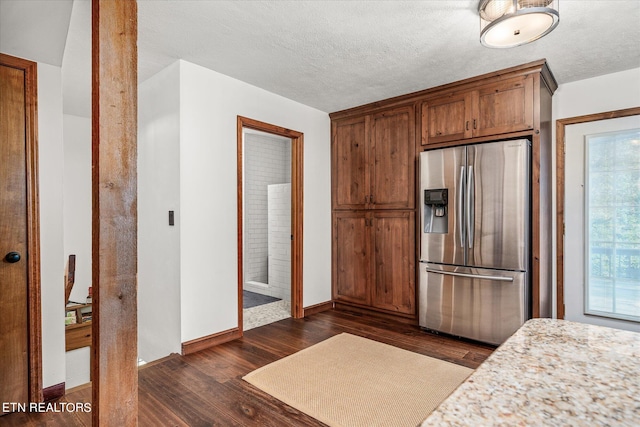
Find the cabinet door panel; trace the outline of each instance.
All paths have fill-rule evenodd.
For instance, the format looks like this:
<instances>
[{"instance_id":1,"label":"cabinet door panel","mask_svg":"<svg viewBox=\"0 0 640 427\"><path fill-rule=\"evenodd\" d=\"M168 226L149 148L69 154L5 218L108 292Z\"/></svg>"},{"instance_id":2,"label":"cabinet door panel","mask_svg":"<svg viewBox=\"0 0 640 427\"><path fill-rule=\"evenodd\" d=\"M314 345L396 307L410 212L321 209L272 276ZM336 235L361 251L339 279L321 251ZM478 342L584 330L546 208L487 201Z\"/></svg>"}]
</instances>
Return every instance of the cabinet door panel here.
<instances>
[{"instance_id":1,"label":"cabinet door panel","mask_svg":"<svg viewBox=\"0 0 640 427\"><path fill-rule=\"evenodd\" d=\"M333 136L332 140L333 160L332 192L334 209L362 209L366 207L370 192L369 171L369 148L368 133L369 121L368 116L359 118L333 122Z\"/></svg>"},{"instance_id":2,"label":"cabinet door panel","mask_svg":"<svg viewBox=\"0 0 640 427\"><path fill-rule=\"evenodd\" d=\"M483 136L514 132L533 128L533 76L529 75L521 77L514 78L480 88L477 92L477 111L474 115L476 121L473 125L474 131L473 136Z\"/></svg>"},{"instance_id":3,"label":"cabinet door panel","mask_svg":"<svg viewBox=\"0 0 640 427\"><path fill-rule=\"evenodd\" d=\"M421 144L424 145L442 142L459 140L472 137L472 130L469 123L471 118L472 108L472 101L470 93L459 93L427 101L422 104L422 135Z\"/></svg>"},{"instance_id":4,"label":"cabinet door panel","mask_svg":"<svg viewBox=\"0 0 640 427\"><path fill-rule=\"evenodd\" d=\"M414 204L415 160L415 115L413 106L408 106L387 111L373 116L372 120L371 141L373 161L371 178L372 180L372 208L379 209L413 208Z\"/></svg>"},{"instance_id":5,"label":"cabinet door panel","mask_svg":"<svg viewBox=\"0 0 640 427\"><path fill-rule=\"evenodd\" d=\"M372 298L372 306L391 311L408 314L415 314L415 237L414 212L380 212L375 214L374 219L375 273L375 279Z\"/></svg>"},{"instance_id":6,"label":"cabinet door panel","mask_svg":"<svg viewBox=\"0 0 640 427\"><path fill-rule=\"evenodd\" d=\"M363 212L335 212L334 216L333 237L333 299L368 305L370 304L370 293L369 288L371 261L371 248L370 228L368 224L370 220L368 214Z\"/></svg>"}]
</instances>

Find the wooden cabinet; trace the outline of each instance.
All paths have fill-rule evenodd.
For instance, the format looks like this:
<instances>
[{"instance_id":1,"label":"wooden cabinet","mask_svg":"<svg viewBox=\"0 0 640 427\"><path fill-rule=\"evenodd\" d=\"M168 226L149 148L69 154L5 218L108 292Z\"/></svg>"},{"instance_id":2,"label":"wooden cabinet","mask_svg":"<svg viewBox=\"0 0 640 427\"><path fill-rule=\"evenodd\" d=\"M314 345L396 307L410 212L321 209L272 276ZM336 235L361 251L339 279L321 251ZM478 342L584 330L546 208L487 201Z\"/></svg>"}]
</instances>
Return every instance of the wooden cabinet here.
<instances>
[{"instance_id":1,"label":"wooden cabinet","mask_svg":"<svg viewBox=\"0 0 640 427\"><path fill-rule=\"evenodd\" d=\"M90 321L80 324L69 325L65 327L65 351L69 351L84 347L91 346L92 340L92 322Z\"/></svg>"},{"instance_id":2,"label":"wooden cabinet","mask_svg":"<svg viewBox=\"0 0 640 427\"><path fill-rule=\"evenodd\" d=\"M332 122L332 154L333 162L332 185L333 209L410 209L414 207L415 159L415 112L413 104L387 110L373 114Z\"/></svg>"},{"instance_id":3,"label":"wooden cabinet","mask_svg":"<svg viewBox=\"0 0 640 427\"><path fill-rule=\"evenodd\" d=\"M92 306L91 302L86 304L67 304L66 309L67 317L73 317L73 324L65 324L65 347L66 351L74 350L82 347L91 346L92 338Z\"/></svg>"},{"instance_id":4,"label":"wooden cabinet","mask_svg":"<svg viewBox=\"0 0 640 427\"><path fill-rule=\"evenodd\" d=\"M476 111L474 115L473 136L485 136L502 134L533 129L533 109L534 105L533 94L533 74L514 78L485 85L476 91L477 102L475 102Z\"/></svg>"},{"instance_id":5,"label":"wooden cabinet","mask_svg":"<svg viewBox=\"0 0 640 427\"><path fill-rule=\"evenodd\" d=\"M507 139L528 138L531 142L530 186L531 202L531 312L534 317L548 317L550 313L552 278L551 200L552 190L552 96L558 85L545 62L541 60L518 66L329 114L332 124L332 205L333 223L332 274L333 298L339 306L372 310L416 320L416 307L417 259L416 242L422 234L415 226L418 209L416 201L418 180L415 174L419 152L428 149Z\"/></svg>"},{"instance_id":6,"label":"wooden cabinet","mask_svg":"<svg viewBox=\"0 0 640 427\"><path fill-rule=\"evenodd\" d=\"M470 90L449 93L445 95L438 95L421 103L421 144L425 145L514 132L532 130L534 126L534 98L533 74L496 81Z\"/></svg>"},{"instance_id":7,"label":"wooden cabinet","mask_svg":"<svg viewBox=\"0 0 640 427\"><path fill-rule=\"evenodd\" d=\"M372 151L370 165L371 169L371 192L369 202L372 209L404 209L413 208L415 196L414 191L415 175L414 171L415 157L415 114L413 106L407 106L386 111L373 115L371 119L370 139Z\"/></svg>"},{"instance_id":8,"label":"wooden cabinet","mask_svg":"<svg viewBox=\"0 0 640 427\"><path fill-rule=\"evenodd\" d=\"M415 317L415 220L415 103L387 108L332 122L333 280L333 299L340 302Z\"/></svg>"},{"instance_id":9,"label":"wooden cabinet","mask_svg":"<svg viewBox=\"0 0 640 427\"><path fill-rule=\"evenodd\" d=\"M469 120L472 115L472 105L473 97L471 92L465 92L461 93L454 93L427 101L423 102L421 106L422 128L422 137L421 141L423 145L464 139L472 137L472 129L470 125Z\"/></svg>"},{"instance_id":10,"label":"wooden cabinet","mask_svg":"<svg viewBox=\"0 0 640 427\"><path fill-rule=\"evenodd\" d=\"M333 300L371 307L394 313L400 313L412 316L415 312L415 228L414 211L335 211L333 217L333 274Z\"/></svg>"},{"instance_id":11,"label":"wooden cabinet","mask_svg":"<svg viewBox=\"0 0 640 427\"><path fill-rule=\"evenodd\" d=\"M343 212L335 212L333 216L333 294L334 299L365 305L369 305L371 300L369 289L371 270L371 233L369 228L370 214L363 211L355 212L345 211Z\"/></svg>"},{"instance_id":12,"label":"wooden cabinet","mask_svg":"<svg viewBox=\"0 0 640 427\"><path fill-rule=\"evenodd\" d=\"M344 209L363 209L368 206L370 190L369 171L370 167L369 162L369 115L352 119L348 119L333 123L332 136L332 159L333 163L332 184L332 195L334 207Z\"/></svg>"},{"instance_id":13,"label":"wooden cabinet","mask_svg":"<svg viewBox=\"0 0 640 427\"><path fill-rule=\"evenodd\" d=\"M394 212L378 212L374 214L372 225L374 256L373 276L371 294L371 306L388 311L413 315L415 311L415 229L414 212L396 211Z\"/></svg>"}]
</instances>

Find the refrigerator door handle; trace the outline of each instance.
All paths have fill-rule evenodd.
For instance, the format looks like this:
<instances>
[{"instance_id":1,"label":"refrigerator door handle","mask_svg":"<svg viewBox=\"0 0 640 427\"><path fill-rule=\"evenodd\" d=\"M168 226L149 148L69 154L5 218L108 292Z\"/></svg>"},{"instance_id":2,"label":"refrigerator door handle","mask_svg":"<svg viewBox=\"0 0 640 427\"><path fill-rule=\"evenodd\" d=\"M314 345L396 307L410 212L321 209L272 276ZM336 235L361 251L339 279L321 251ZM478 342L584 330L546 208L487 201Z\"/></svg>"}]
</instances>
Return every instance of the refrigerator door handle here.
<instances>
[{"instance_id":1,"label":"refrigerator door handle","mask_svg":"<svg viewBox=\"0 0 640 427\"><path fill-rule=\"evenodd\" d=\"M474 235L474 225L475 218L474 214L475 210L474 203L475 205L475 196L474 179L473 166L470 165L468 168L468 182L466 190L467 194L466 213L467 223L468 247L473 249Z\"/></svg>"},{"instance_id":2,"label":"refrigerator door handle","mask_svg":"<svg viewBox=\"0 0 640 427\"><path fill-rule=\"evenodd\" d=\"M458 224L460 235L460 243L461 247L464 247L465 241L464 213L464 206L465 180L464 178L465 174L465 166L461 166L460 178L459 182L458 201Z\"/></svg>"},{"instance_id":3,"label":"refrigerator door handle","mask_svg":"<svg viewBox=\"0 0 640 427\"><path fill-rule=\"evenodd\" d=\"M480 275L465 273L451 272L434 269L427 267L425 267L426 272L444 275L448 275L468 278L477 279L491 280L495 281L512 282L514 281L513 277L498 276Z\"/></svg>"}]
</instances>

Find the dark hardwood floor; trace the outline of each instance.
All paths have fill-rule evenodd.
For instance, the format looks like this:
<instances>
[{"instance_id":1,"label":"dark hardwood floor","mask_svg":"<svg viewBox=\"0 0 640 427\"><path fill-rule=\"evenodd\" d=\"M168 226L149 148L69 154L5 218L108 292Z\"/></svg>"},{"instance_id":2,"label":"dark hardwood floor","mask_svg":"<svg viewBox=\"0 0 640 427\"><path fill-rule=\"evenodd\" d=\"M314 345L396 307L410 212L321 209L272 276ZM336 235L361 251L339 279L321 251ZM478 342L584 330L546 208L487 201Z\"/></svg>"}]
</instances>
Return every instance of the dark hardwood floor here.
<instances>
[{"instance_id":1,"label":"dark hardwood floor","mask_svg":"<svg viewBox=\"0 0 640 427\"><path fill-rule=\"evenodd\" d=\"M241 377L253 370L340 333L346 332L386 343L394 346L465 366L475 368L491 354L495 347L422 332L418 327L372 316L343 311L331 310L302 319L287 319L245 332L243 338L186 356L174 355L139 369L139 426L323 426L320 422L280 402L243 381ZM0 417L0 426L90 426L91 413L42 413L16 413ZM71 391L56 403L82 403L91 401L91 387L80 387Z\"/></svg>"}]
</instances>

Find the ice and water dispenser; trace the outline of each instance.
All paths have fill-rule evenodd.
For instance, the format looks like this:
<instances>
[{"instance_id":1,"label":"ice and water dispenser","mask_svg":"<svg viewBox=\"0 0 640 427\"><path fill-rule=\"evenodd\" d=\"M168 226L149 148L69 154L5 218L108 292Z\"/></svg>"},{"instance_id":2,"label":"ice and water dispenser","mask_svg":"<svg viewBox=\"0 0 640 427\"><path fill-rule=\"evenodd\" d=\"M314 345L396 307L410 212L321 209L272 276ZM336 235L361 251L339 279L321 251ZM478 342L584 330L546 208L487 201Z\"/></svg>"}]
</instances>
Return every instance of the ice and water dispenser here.
<instances>
[{"instance_id":1,"label":"ice and water dispenser","mask_svg":"<svg viewBox=\"0 0 640 427\"><path fill-rule=\"evenodd\" d=\"M444 234L448 233L448 189L424 189L424 200L423 215L424 233L437 233Z\"/></svg>"}]
</instances>

